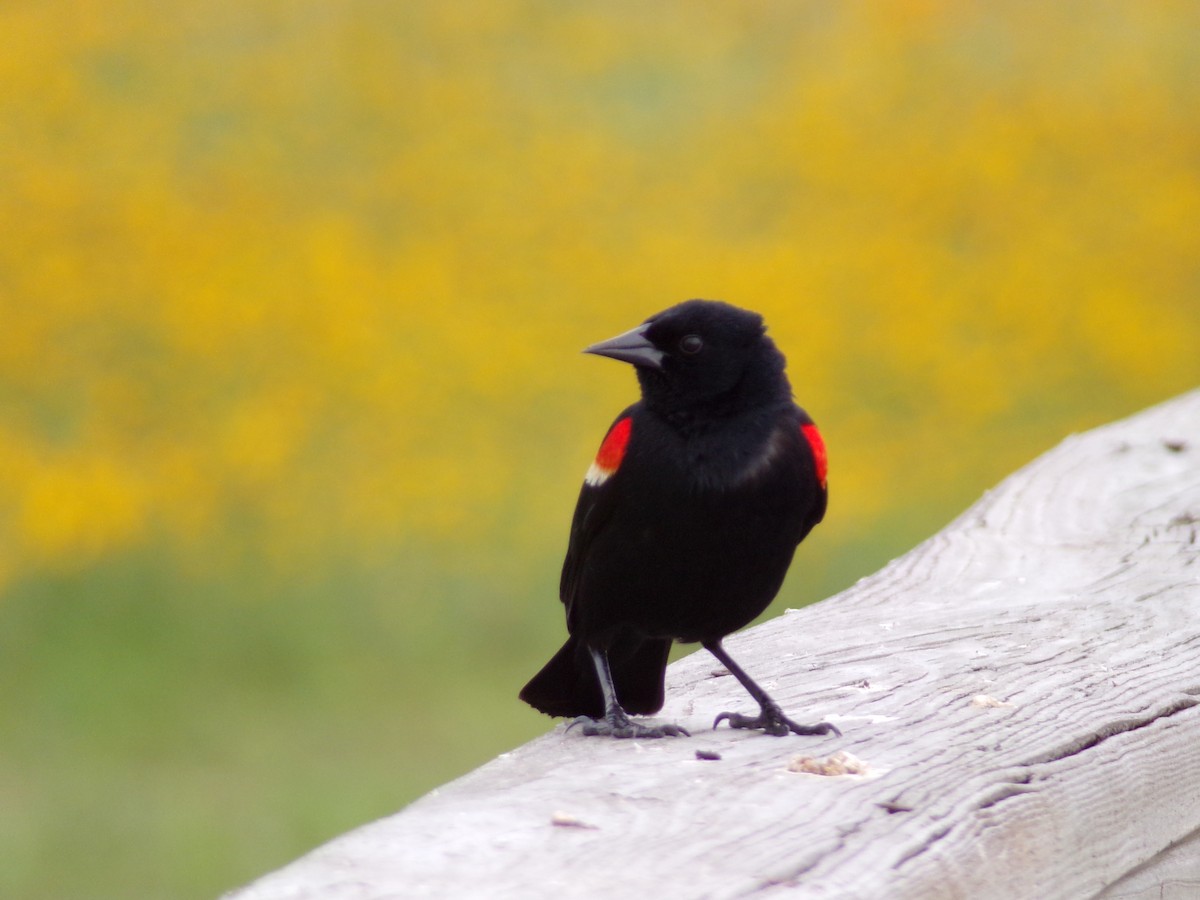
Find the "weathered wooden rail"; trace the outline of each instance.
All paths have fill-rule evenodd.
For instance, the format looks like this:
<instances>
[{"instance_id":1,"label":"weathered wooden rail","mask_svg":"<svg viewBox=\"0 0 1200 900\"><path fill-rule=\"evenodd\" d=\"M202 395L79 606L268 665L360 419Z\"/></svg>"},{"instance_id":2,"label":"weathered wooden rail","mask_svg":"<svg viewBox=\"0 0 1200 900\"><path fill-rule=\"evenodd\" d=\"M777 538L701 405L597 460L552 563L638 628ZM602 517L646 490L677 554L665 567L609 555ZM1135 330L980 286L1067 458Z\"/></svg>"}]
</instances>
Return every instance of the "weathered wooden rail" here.
<instances>
[{"instance_id":1,"label":"weathered wooden rail","mask_svg":"<svg viewBox=\"0 0 1200 900\"><path fill-rule=\"evenodd\" d=\"M1006 480L937 536L835 598L779 617L729 640L730 649L796 717L838 723L844 738L777 738L708 728L715 712L747 703L743 690L702 651L670 666L665 717L692 729L693 738L627 742L591 739L559 728L425 797L401 812L343 836L231 895L238 900L434 897L654 897L955 898L1200 898L1200 390L1123 421L1073 437ZM866 766L861 774L823 775L788 771L800 755L821 759L844 750ZM697 750L719 753L720 760L697 759Z\"/></svg>"}]
</instances>

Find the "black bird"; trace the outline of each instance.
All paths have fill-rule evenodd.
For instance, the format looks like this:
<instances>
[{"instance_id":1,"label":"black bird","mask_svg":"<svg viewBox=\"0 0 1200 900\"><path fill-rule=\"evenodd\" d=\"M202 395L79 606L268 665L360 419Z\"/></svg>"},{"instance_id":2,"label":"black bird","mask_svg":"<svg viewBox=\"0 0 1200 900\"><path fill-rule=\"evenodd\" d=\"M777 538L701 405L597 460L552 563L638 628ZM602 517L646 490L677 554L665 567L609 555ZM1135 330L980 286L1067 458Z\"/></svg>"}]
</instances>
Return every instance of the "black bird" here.
<instances>
[{"instance_id":1,"label":"black bird","mask_svg":"<svg viewBox=\"0 0 1200 900\"><path fill-rule=\"evenodd\" d=\"M738 680L761 707L757 716L723 712L714 720L775 735L840 733L833 724L797 725L730 657L720 641L761 614L778 592L798 544L824 516L827 500L825 447L815 424L793 401L783 356L766 334L761 316L722 302L690 299L654 316L635 329L584 350L634 364L643 398L616 417L586 475L573 519L560 585L570 635L564 646L520 692L521 699L551 716L576 717L585 734L648 738L688 734L677 725L640 725L626 715L655 713L663 706L665 669L671 642L702 643Z\"/></svg>"}]
</instances>

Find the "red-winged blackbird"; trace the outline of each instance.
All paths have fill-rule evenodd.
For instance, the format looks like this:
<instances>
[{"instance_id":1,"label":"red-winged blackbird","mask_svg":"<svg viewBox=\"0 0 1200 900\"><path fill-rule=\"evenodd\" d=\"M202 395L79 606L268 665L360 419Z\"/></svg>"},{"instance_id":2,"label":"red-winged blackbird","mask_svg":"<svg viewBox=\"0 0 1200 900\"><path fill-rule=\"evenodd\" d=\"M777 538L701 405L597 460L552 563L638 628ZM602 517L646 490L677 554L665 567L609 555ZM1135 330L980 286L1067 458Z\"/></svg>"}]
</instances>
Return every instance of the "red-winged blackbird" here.
<instances>
[{"instance_id":1,"label":"red-winged blackbird","mask_svg":"<svg viewBox=\"0 0 1200 900\"><path fill-rule=\"evenodd\" d=\"M631 721L627 715L658 712L664 700L664 674L671 641L702 643L741 683L762 708L757 716L722 712L715 720L776 735L839 733L832 724L799 725L785 716L778 705L728 655L720 641L761 613L778 592L797 546L827 510L826 459L822 438L808 415L794 403L783 357L767 335L760 315L717 301L690 300L649 318L642 326L585 350L634 364L643 398L616 417L587 473L574 515L560 586L570 636L565 645L521 691L521 699L550 716L578 717L584 733L647 738L688 733L676 725L649 726Z\"/></svg>"}]
</instances>

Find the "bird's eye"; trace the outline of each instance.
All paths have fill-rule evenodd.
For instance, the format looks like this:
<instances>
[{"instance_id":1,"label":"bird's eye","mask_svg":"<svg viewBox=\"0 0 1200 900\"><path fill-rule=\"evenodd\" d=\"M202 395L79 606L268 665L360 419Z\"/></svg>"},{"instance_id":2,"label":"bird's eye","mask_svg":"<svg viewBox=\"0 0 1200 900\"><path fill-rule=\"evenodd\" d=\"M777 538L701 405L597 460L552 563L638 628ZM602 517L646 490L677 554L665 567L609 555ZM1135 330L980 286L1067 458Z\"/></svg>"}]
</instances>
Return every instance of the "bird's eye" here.
<instances>
[{"instance_id":1,"label":"bird's eye","mask_svg":"<svg viewBox=\"0 0 1200 900\"><path fill-rule=\"evenodd\" d=\"M694 334L688 334L679 340L679 348L685 355L694 355L700 352L704 345L702 338L698 335Z\"/></svg>"}]
</instances>

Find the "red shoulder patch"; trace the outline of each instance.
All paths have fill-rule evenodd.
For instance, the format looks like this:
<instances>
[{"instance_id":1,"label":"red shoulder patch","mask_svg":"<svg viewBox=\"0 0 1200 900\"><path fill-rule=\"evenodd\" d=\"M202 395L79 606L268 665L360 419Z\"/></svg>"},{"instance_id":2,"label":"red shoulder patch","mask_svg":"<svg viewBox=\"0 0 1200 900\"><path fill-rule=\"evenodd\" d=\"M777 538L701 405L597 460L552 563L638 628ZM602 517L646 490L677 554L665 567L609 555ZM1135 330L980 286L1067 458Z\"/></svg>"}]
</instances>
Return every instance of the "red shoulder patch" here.
<instances>
[{"instance_id":1,"label":"red shoulder patch","mask_svg":"<svg viewBox=\"0 0 1200 900\"><path fill-rule=\"evenodd\" d=\"M812 452L814 461L816 475L821 486L825 488L827 484L827 453L824 441L816 425L811 423L806 423L801 426L802 433Z\"/></svg>"},{"instance_id":2,"label":"red shoulder patch","mask_svg":"<svg viewBox=\"0 0 1200 900\"><path fill-rule=\"evenodd\" d=\"M597 455L585 475L585 483L594 486L598 486L606 481L619 467L625 454L632 431L632 418L627 416L617 421L610 429L603 441Z\"/></svg>"}]
</instances>

